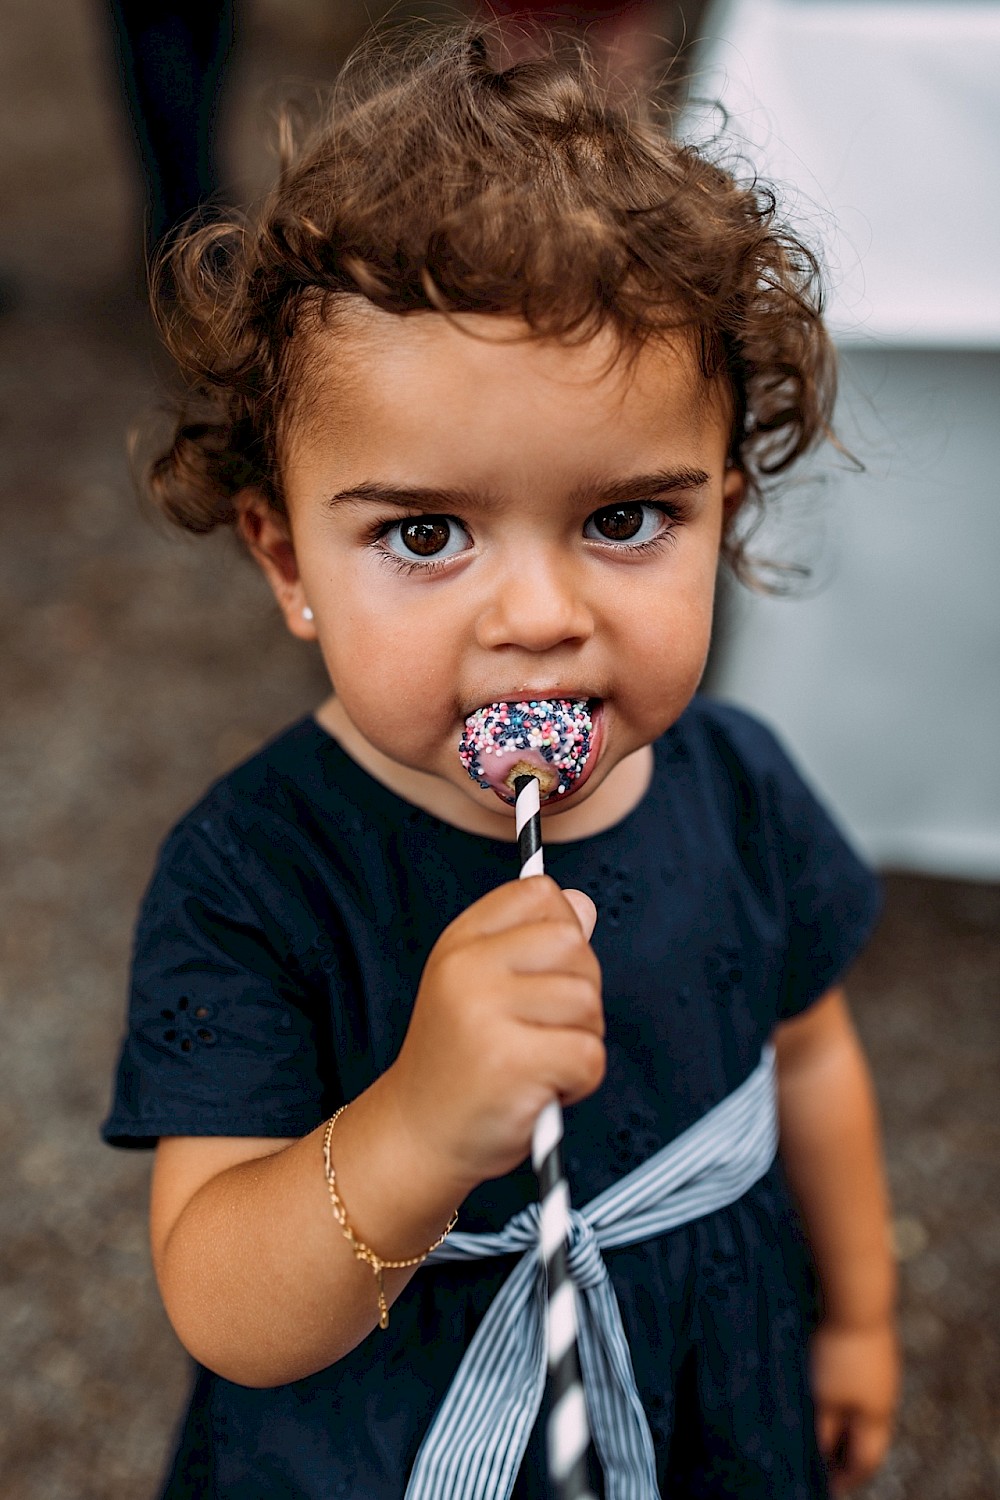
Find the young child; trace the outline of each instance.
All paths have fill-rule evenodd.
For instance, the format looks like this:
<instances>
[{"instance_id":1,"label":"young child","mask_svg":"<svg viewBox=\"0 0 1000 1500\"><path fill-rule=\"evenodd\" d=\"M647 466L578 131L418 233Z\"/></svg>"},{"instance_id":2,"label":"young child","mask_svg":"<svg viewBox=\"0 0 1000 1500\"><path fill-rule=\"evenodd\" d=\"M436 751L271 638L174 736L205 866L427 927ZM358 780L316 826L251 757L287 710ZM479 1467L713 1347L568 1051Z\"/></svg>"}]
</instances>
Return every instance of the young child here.
<instances>
[{"instance_id":1,"label":"young child","mask_svg":"<svg viewBox=\"0 0 1000 1500\"><path fill-rule=\"evenodd\" d=\"M584 59L536 60L497 72L480 34L466 30L345 74L327 125L289 161L258 222L207 226L173 252L163 323L191 387L170 449L151 467L151 492L166 514L195 532L235 524L267 576L292 634L319 644L333 689L324 704L214 786L166 840L138 922L130 1019L106 1139L156 1149L150 1222L155 1269L169 1317L198 1369L165 1496L245 1500L353 1496L360 1500L549 1493L540 1423L521 1450L477 1457L461 1431L442 1442L451 1478L410 1478L468 1344L519 1258L424 1259L458 1213L456 1237L498 1231L537 1198L528 1156L534 1119L553 1097L566 1105L565 1165L579 1211L767 1070L775 1046L781 1145L719 1208L605 1251L663 1496L806 1500L866 1476L886 1452L897 1381L886 1198L870 1078L839 985L877 915L877 888L765 729L738 711L699 699L719 553L738 560L737 525L765 482L826 434L834 377L809 254L775 219L773 202L599 92ZM488 705L565 698L591 715L593 738L569 791L542 799L547 876L520 881L508 794L469 777L457 754L466 719ZM605 1453L607 1496L653 1498L653 1479L628 1483ZM766 1138L773 1087L752 1126Z\"/></svg>"}]
</instances>

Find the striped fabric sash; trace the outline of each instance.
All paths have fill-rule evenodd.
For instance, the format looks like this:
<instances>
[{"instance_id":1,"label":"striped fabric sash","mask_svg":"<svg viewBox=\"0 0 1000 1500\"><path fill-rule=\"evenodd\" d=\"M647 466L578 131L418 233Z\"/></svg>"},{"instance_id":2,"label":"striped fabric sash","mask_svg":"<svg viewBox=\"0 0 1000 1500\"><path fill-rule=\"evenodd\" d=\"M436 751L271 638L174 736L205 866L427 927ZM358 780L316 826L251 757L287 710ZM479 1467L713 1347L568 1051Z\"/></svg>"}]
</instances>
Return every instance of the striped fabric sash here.
<instances>
[{"instance_id":1,"label":"striped fabric sash","mask_svg":"<svg viewBox=\"0 0 1000 1500\"><path fill-rule=\"evenodd\" d=\"M736 1201L770 1168L778 1145L774 1048L767 1044L755 1071L728 1097L667 1146L579 1210L571 1209L570 1271L578 1292L580 1357L592 1431L604 1473L607 1500L658 1500L653 1439L639 1396L617 1301L600 1250L650 1239ZM508 1500L541 1403L545 1378L545 1284L540 1254L538 1204L530 1204L496 1233L476 1234L455 1231L431 1257L433 1261L477 1259L524 1252L484 1316L416 1457L405 1500Z\"/></svg>"}]
</instances>

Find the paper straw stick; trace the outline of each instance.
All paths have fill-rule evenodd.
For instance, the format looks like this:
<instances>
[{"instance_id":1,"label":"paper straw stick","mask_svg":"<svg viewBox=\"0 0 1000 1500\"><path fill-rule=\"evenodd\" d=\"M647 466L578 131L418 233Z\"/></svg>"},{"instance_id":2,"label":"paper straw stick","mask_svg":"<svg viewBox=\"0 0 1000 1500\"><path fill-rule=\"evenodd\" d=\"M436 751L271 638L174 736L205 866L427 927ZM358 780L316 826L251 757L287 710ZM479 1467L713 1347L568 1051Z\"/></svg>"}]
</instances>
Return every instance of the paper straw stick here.
<instances>
[{"instance_id":1,"label":"paper straw stick","mask_svg":"<svg viewBox=\"0 0 1000 1500\"><path fill-rule=\"evenodd\" d=\"M563 1116L559 1101L553 1101L540 1113L533 1132L532 1162L538 1180L541 1215L541 1250L547 1277L546 1338L550 1403L547 1431L548 1462L553 1488L558 1500L594 1500L590 1479L592 1447L578 1352L578 1325L575 1289L567 1263L570 1198L562 1164ZM516 825L521 879L544 873L542 846L539 783L534 775L519 775L514 779Z\"/></svg>"}]
</instances>

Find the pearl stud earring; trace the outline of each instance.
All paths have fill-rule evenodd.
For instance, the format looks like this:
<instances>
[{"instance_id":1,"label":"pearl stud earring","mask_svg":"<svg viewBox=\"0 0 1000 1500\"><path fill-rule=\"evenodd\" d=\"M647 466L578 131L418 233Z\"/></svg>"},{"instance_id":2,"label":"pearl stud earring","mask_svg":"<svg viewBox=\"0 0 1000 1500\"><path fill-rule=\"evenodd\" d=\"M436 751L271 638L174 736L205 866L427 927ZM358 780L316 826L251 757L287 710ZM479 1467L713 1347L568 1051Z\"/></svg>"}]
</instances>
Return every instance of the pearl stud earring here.
<instances>
[{"instance_id":1,"label":"pearl stud earring","mask_svg":"<svg viewBox=\"0 0 1000 1500\"><path fill-rule=\"evenodd\" d=\"M307 604L302 610L302 618L309 622L312 622L314 618L314 614L311 608Z\"/></svg>"}]
</instances>

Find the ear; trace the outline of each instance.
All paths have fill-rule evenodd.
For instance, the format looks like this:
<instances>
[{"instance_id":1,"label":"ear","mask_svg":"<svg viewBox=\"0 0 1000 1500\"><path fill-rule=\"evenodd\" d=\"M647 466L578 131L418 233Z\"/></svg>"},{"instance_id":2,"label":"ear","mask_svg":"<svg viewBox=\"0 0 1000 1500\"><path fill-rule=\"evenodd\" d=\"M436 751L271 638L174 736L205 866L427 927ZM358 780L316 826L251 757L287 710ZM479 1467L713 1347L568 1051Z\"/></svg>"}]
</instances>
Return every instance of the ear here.
<instances>
[{"instance_id":1,"label":"ear","mask_svg":"<svg viewBox=\"0 0 1000 1500\"><path fill-rule=\"evenodd\" d=\"M239 533L267 579L283 614L290 633L302 640L316 640L317 634L314 622L304 614L307 604L290 529L287 518L275 510L263 494L256 490L246 490L237 497Z\"/></svg>"},{"instance_id":2,"label":"ear","mask_svg":"<svg viewBox=\"0 0 1000 1500\"><path fill-rule=\"evenodd\" d=\"M727 531L744 502L747 491L747 477L742 469L731 466L725 470L723 489L723 533Z\"/></svg>"}]
</instances>

